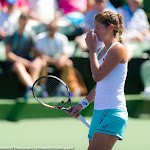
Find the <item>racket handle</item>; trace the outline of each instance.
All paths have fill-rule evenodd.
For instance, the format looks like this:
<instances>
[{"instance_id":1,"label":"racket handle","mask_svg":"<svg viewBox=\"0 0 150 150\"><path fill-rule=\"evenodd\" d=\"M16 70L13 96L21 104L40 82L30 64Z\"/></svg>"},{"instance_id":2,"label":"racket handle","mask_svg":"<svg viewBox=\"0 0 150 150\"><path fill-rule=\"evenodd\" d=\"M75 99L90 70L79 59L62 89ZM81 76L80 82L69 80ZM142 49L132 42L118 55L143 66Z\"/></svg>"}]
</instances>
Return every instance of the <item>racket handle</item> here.
<instances>
[{"instance_id":1,"label":"racket handle","mask_svg":"<svg viewBox=\"0 0 150 150\"><path fill-rule=\"evenodd\" d=\"M75 118L77 118L82 122L89 128L90 128L90 123L80 114Z\"/></svg>"}]
</instances>

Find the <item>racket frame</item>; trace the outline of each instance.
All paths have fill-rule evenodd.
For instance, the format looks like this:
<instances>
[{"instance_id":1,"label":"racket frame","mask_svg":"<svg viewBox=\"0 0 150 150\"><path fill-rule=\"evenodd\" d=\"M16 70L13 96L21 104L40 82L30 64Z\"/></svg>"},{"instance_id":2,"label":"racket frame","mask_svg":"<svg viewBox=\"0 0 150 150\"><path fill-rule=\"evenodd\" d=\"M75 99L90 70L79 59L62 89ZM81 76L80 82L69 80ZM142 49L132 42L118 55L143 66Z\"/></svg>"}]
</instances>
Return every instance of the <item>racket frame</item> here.
<instances>
[{"instance_id":1,"label":"racket frame","mask_svg":"<svg viewBox=\"0 0 150 150\"><path fill-rule=\"evenodd\" d=\"M55 76L51 75L45 75L47 76L43 76L37 79L34 83L32 87L32 92L35 99L41 104L46 107L53 109L61 110L66 111L71 111L70 109L64 108L63 107L69 103L70 103L70 105L73 109L73 105L71 99L71 94L69 89L65 82L63 81L59 78ZM50 105L44 103L38 99L34 92L34 88L38 81L44 78L54 78L63 84L66 88L68 92L68 101L63 105L58 107L54 106L50 106ZM85 124L89 129L90 125L90 124L79 112L76 117L77 118Z\"/></svg>"}]
</instances>

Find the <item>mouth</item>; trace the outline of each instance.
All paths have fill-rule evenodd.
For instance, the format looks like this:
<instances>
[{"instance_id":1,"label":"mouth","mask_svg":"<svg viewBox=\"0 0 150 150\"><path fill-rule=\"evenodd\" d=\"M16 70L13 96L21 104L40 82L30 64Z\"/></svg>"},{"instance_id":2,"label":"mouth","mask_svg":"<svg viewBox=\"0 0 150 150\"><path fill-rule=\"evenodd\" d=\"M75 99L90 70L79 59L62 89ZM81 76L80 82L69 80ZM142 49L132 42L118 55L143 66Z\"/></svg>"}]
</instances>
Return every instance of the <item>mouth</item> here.
<instances>
[{"instance_id":1,"label":"mouth","mask_svg":"<svg viewBox=\"0 0 150 150\"><path fill-rule=\"evenodd\" d=\"M99 38L101 37L96 34L98 40L101 39Z\"/></svg>"},{"instance_id":2,"label":"mouth","mask_svg":"<svg viewBox=\"0 0 150 150\"><path fill-rule=\"evenodd\" d=\"M102 38L99 36L97 36L97 40L101 42L102 42Z\"/></svg>"}]
</instances>

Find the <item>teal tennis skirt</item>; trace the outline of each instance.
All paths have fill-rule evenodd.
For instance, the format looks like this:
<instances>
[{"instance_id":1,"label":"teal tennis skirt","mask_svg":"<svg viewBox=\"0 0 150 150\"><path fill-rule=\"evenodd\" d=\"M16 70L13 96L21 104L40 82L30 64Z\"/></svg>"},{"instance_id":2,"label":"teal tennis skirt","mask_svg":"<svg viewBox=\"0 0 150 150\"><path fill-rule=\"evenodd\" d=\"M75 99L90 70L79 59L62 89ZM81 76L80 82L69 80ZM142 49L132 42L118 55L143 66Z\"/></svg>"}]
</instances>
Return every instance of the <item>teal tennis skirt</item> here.
<instances>
[{"instance_id":1,"label":"teal tennis skirt","mask_svg":"<svg viewBox=\"0 0 150 150\"><path fill-rule=\"evenodd\" d=\"M123 140L123 134L127 124L128 120L128 115L127 110L113 109L108 109L104 110L94 110L92 118L91 125L89 130L89 134L88 136L89 140L92 140L92 138L95 132L107 134L117 136L118 138L118 140Z\"/></svg>"}]
</instances>

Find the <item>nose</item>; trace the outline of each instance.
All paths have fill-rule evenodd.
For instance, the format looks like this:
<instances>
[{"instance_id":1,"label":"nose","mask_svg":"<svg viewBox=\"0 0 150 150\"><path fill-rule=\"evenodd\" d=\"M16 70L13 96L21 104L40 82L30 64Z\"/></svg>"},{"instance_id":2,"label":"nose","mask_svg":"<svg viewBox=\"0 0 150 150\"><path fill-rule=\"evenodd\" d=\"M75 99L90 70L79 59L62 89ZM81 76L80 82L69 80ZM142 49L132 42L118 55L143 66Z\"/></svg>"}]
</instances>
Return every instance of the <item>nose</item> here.
<instances>
[{"instance_id":1,"label":"nose","mask_svg":"<svg viewBox=\"0 0 150 150\"><path fill-rule=\"evenodd\" d=\"M93 29L93 32L96 33L96 31L97 30Z\"/></svg>"}]
</instances>

